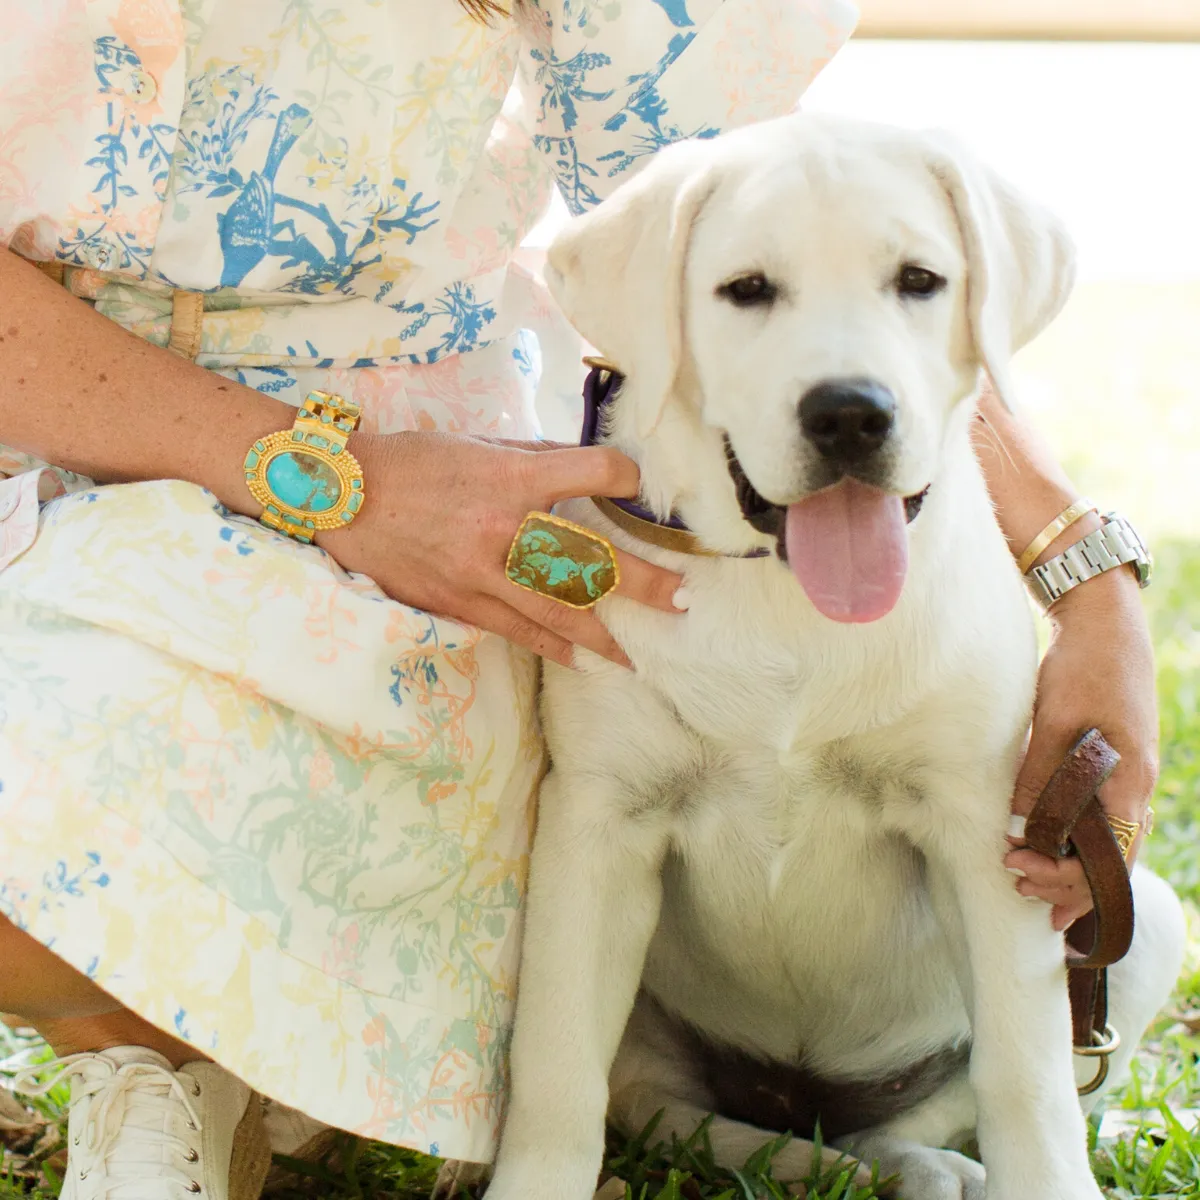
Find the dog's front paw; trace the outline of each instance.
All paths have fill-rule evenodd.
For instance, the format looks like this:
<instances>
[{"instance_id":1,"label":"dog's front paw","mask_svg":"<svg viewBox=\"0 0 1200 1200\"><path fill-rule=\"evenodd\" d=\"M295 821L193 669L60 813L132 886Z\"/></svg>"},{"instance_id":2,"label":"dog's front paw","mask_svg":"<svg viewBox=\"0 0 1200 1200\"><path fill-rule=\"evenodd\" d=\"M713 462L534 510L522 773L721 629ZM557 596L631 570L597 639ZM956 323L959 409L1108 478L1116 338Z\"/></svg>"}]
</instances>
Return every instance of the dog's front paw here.
<instances>
[{"instance_id":1,"label":"dog's front paw","mask_svg":"<svg viewBox=\"0 0 1200 1200\"><path fill-rule=\"evenodd\" d=\"M452 1160L448 1160L441 1166L430 1200L458 1200L465 1195L470 1196L481 1196L492 1172L491 1165Z\"/></svg>"},{"instance_id":2,"label":"dog's front paw","mask_svg":"<svg viewBox=\"0 0 1200 1200\"><path fill-rule=\"evenodd\" d=\"M592 1200L597 1187L599 1162L594 1161L537 1158L539 1159L506 1158L502 1155L486 1193L487 1200Z\"/></svg>"}]
</instances>

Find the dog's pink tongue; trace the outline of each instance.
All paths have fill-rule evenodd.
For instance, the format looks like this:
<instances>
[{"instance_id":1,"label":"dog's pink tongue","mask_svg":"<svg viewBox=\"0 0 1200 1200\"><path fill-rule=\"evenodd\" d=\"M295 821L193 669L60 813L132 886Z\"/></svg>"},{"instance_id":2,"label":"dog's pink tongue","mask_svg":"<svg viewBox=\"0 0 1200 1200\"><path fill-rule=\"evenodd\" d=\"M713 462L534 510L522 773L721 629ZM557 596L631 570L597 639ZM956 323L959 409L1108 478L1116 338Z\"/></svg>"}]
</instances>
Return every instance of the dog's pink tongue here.
<instances>
[{"instance_id":1,"label":"dog's pink tongue","mask_svg":"<svg viewBox=\"0 0 1200 1200\"><path fill-rule=\"evenodd\" d=\"M907 535L903 500L852 479L847 479L787 508L785 533L788 564L816 608L825 616L843 623L863 623L880 619L892 610L899 599L907 569Z\"/></svg>"}]
</instances>

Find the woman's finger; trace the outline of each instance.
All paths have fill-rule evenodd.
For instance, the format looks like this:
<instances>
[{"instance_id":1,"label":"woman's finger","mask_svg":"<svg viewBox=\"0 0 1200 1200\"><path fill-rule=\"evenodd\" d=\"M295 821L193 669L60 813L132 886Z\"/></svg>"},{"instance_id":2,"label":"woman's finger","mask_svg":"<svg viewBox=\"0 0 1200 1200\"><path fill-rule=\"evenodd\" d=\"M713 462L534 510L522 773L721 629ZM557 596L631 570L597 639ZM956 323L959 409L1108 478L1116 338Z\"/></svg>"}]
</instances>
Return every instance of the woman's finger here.
<instances>
[{"instance_id":1,"label":"woman's finger","mask_svg":"<svg viewBox=\"0 0 1200 1200\"><path fill-rule=\"evenodd\" d=\"M1055 860L1028 849L1014 850L1005 856L1004 865L1012 872L1020 871L1023 877L1036 885L1049 887L1086 886L1086 878L1078 857Z\"/></svg>"},{"instance_id":2,"label":"woman's finger","mask_svg":"<svg viewBox=\"0 0 1200 1200\"><path fill-rule=\"evenodd\" d=\"M1126 857L1128 863L1134 863L1146 834L1145 824L1150 799L1156 782L1157 764L1132 757L1122 759L1110 777L1099 789L1098 796L1106 815L1138 825L1139 831Z\"/></svg>"},{"instance_id":3,"label":"woman's finger","mask_svg":"<svg viewBox=\"0 0 1200 1200\"><path fill-rule=\"evenodd\" d=\"M576 444L572 443L537 439L525 440L510 439L481 435L476 435L476 440L492 445L505 448L540 453L548 451L577 448Z\"/></svg>"},{"instance_id":4,"label":"woman's finger","mask_svg":"<svg viewBox=\"0 0 1200 1200\"><path fill-rule=\"evenodd\" d=\"M1086 915L1094 907L1090 893L1087 897L1074 904L1066 905L1055 905L1052 910L1051 919L1053 929L1058 932L1063 932L1077 920Z\"/></svg>"},{"instance_id":5,"label":"woman's finger","mask_svg":"<svg viewBox=\"0 0 1200 1200\"><path fill-rule=\"evenodd\" d=\"M451 615L457 619L466 621L532 651L539 656L569 667L574 666L574 647L571 642L528 615L492 596L481 594L471 597L468 611Z\"/></svg>"},{"instance_id":6,"label":"woman's finger","mask_svg":"<svg viewBox=\"0 0 1200 1200\"><path fill-rule=\"evenodd\" d=\"M683 583L682 576L631 554L618 550L617 555L620 578L617 594L651 607L677 615L686 609L675 604L675 597Z\"/></svg>"},{"instance_id":7,"label":"woman's finger","mask_svg":"<svg viewBox=\"0 0 1200 1200\"><path fill-rule=\"evenodd\" d=\"M1080 861L1076 857L1054 860L1030 850L1022 849L1010 852L1004 859L1005 866L1019 876L1014 883L1016 892L1032 901L1037 900L1052 906L1052 924L1054 929L1061 932L1093 908L1093 898Z\"/></svg>"},{"instance_id":8,"label":"woman's finger","mask_svg":"<svg viewBox=\"0 0 1200 1200\"><path fill-rule=\"evenodd\" d=\"M610 633L591 611L575 609L544 597L526 589L518 589L506 581L508 589L513 595L505 595L505 601L527 618L569 642L583 647L626 668L631 668L632 664Z\"/></svg>"},{"instance_id":9,"label":"woman's finger","mask_svg":"<svg viewBox=\"0 0 1200 1200\"><path fill-rule=\"evenodd\" d=\"M632 499L638 496L640 485L639 469L634 461L611 447L574 448L552 450L530 456L525 465L531 490L544 498L543 503L547 509L562 500L596 495Z\"/></svg>"},{"instance_id":10,"label":"woman's finger","mask_svg":"<svg viewBox=\"0 0 1200 1200\"><path fill-rule=\"evenodd\" d=\"M1046 720L1041 707L1035 710L1028 746L1014 788L1012 812L1028 816L1051 777L1061 764L1082 731Z\"/></svg>"},{"instance_id":11,"label":"woman's finger","mask_svg":"<svg viewBox=\"0 0 1200 1200\"><path fill-rule=\"evenodd\" d=\"M1028 880L1023 879L1016 882L1016 892L1025 897L1036 898L1053 905L1069 905L1084 904L1089 908L1091 904L1090 892L1086 888L1064 887L1037 887Z\"/></svg>"}]
</instances>

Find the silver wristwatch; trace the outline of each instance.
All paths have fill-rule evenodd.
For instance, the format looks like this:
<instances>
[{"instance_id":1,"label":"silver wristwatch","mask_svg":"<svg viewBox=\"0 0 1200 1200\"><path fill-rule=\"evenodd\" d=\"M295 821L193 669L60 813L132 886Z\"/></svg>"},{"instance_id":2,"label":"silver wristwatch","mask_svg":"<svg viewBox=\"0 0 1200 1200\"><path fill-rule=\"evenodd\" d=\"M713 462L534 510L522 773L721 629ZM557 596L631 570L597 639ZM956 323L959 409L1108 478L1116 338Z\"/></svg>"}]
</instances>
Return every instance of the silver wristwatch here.
<instances>
[{"instance_id":1,"label":"silver wristwatch","mask_svg":"<svg viewBox=\"0 0 1200 1200\"><path fill-rule=\"evenodd\" d=\"M1152 571L1152 559L1140 536L1127 520L1115 513L1104 514L1101 528L1077 541L1063 552L1027 573L1025 578L1035 597L1047 610L1068 591L1101 574L1127 564L1133 566L1139 585L1144 588L1149 584Z\"/></svg>"}]
</instances>

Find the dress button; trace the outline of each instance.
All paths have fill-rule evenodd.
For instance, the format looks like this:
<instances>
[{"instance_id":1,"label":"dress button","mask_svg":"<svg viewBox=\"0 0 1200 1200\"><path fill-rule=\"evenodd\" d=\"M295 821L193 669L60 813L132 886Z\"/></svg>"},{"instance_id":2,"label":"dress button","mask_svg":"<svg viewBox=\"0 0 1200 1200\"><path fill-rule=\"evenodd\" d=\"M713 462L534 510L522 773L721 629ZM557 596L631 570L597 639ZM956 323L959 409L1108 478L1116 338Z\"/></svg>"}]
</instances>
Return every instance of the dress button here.
<instances>
[{"instance_id":1,"label":"dress button","mask_svg":"<svg viewBox=\"0 0 1200 1200\"><path fill-rule=\"evenodd\" d=\"M139 68L132 72L126 89L127 93L136 103L145 104L154 100L158 92L158 87L156 82L150 74Z\"/></svg>"},{"instance_id":2,"label":"dress button","mask_svg":"<svg viewBox=\"0 0 1200 1200\"><path fill-rule=\"evenodd\" d=\"M84 250L83 256L89 265L98 270L105 270L110 264L112 257L112 253L109 247L103 244L93 244Z\"/></svg>"}]
</instances>

